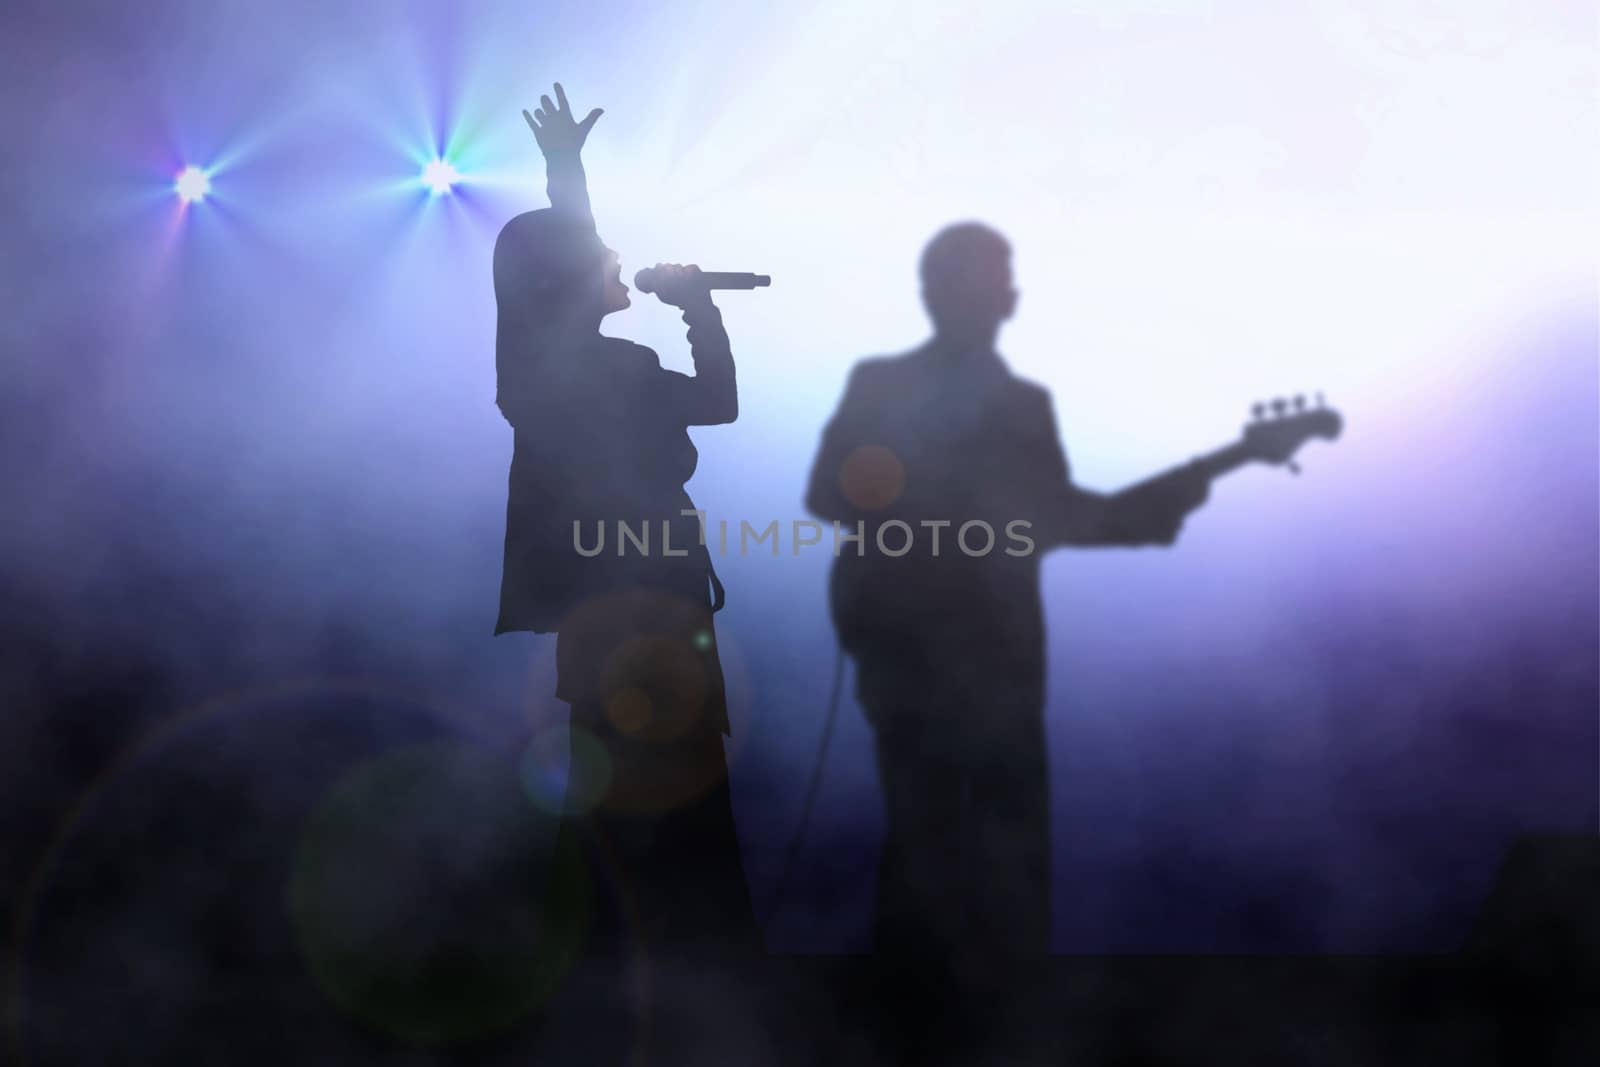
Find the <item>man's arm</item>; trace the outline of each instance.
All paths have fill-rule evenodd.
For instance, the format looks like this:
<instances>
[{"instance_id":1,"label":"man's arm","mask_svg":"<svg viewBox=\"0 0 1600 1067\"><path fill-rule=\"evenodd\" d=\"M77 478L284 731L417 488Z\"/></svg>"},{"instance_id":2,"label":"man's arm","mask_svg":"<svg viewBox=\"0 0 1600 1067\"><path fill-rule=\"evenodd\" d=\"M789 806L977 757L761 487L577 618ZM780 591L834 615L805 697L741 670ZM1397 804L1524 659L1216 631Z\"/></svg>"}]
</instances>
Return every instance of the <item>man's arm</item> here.
<instances>
[{"instance_id":1,"label":"man's arm","mask_svg":"<svg viewBox=\"0 0 1600 1067\"><path fill-rule=\"evenodd\" d=\"M595 108L580 122L574 119L562 86L556 82L554 89L557 99L556 104L546 95L540 98L540 106L531 114L524 109L523 115L534 135L546 160L547 192L553 209L561 213L592 220L593 216L586 185L586 177L581 160L581 150L591 129L603 113L603 109Z\"/></svg>"},{"instance_id":2,"label":"man's arm","mask_svg":"<svg viewBox=\"0 0 1600 1067\"><path fill-rule=\"evenodd\" d=\"M863 385L863 364L858 363L852 370L838 407L824 430L811 471L805 499L805 509L822 519L852 521L866 516L844 494L841 484L841 476L846 459L863 443L866 390Z\"/></svg>"},{"instance_id":3,"label":"man's arm","mask_svg":"<svg viewBox=\"0 0 1600 1067\"><path fill-rule=\"evenodd\" d=\"M1104 524L1109 499L1103 494L1082 489L1072 484L1068 465L1061 444L1052 401L1048 392L1039 387L1036 394L1029 453L1023 461L1035 474L1040 497L1037 519L1041 527L1040 538L1046 546L1095 544Z\"/></svg>"},{"instance_id":4,"label":"man's arm","mask_svg":"<svg viewBox=\"0 0 1600 1067\"><path fill-rule=\"evenodd\" d=\"M1109 498L1102 544L1141 545L1170 545L1175 542L1188 515L1203 504L1209 495L1209 476L1198 466L1186 465L1122 491Z\"/></svg>"},{"instance_id":5,"label":"man's arm","mask_svg":"<svg viewBox=\"0 0 1600 1067\"><path fill-rule=\"evenodd\" d=\"M1071 516L1060 543L1080 547L1134 547L1154 545L1168 546L1174 543L1189 509L1179 496L1123 492L1107 494L1069 486L1067 507Z\"/></svg>"},{"instance_id":6,"label":"man's arm","mask_svg":"<svg viewBox=\"0 0 1600 1067\"><path fill-rule=\"evenodd\" d=\"M1187 514L1206 500L1209 481L1184 467L1167 476L1112 495L1072 485L1060 443L1050 397L1041 390L1043 409L1036 460L1041 470L1043 490L1048 496L1041 515L1046 545L1070 545L1079 547L1169 545L1175 542Z\"/></svg>"}]
</instances>

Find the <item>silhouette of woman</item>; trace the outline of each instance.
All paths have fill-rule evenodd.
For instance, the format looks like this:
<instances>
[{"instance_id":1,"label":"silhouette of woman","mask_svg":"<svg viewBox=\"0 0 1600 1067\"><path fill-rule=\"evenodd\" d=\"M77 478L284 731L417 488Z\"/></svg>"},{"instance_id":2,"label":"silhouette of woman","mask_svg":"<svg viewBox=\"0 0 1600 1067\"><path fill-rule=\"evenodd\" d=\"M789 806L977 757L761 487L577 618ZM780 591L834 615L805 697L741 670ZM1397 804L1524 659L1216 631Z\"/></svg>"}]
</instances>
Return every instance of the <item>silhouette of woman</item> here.
<instances>
[{"instance_id":1,"label":"silhouette of woman","mask_svg":"<svg viewBox=\"0 0 1600 1067\"><path fill-rule=\"evenodd\" d=\"M664 370L654 350L598 332L603 317L630 305L617 257L597 236L579 153L601 110L575 122L560 84L527 119L545 157L551 207L518 215L502 228L495 249L497 404L514 431L498 633L517 630L557 633L557 696L571 706L572 757L562 841L579 841L616 895L600 904L592 929L603 951L645 951L682 957L707 949L753 949L757 935L732 817L722 739L728 728L723 681L712 617L722 598L685 485L698 459L686 428L732 422L738 415L734 363L721 319L694 267L658 265L658 297L682 310L696 373L692 376Z\"/></svg>"}]
</instances>

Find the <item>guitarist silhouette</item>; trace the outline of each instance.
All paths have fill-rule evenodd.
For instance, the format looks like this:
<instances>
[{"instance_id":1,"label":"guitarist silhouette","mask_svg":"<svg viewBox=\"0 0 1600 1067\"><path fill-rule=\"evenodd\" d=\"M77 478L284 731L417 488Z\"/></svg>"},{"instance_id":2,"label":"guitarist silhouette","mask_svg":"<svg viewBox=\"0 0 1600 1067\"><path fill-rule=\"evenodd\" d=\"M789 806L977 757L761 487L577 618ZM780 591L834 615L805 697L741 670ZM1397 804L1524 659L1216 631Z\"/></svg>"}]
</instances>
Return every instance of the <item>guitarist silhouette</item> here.
<instances>
[{"instance_id":1,"label":"guitarist silhouette","mask_svg":"<svg viewBox=\"0 0 1600 1067\"><path fill-rule=\"evenodd\" d=\"M1254 424L1239 443L1116 494L1095 493L1072 485L1047 390L1014 376L994 349L998 331L1016 305L1006 239L986 226L964 222L941 231L924 250L920 268L923 298L935 331L929 342L902 356L864 360L856 366L815 458L806 500L808 509L862 538L840 544L831 582L833 616L842 646L856 660L858 696L874 732L889 829L880 865L874 940L879 953L913 957L936 973L1000 976L1009 962L1046 950L1049 928L1048 782L1044 727L1045 636L1038 581L1040 555L1058 545L1171 545L1188 515L1206 500L1210 478L1254 458L1282 464L1309 435L1336 436L1338 416L1324 409Z\"/></svg>"}]
</instances>

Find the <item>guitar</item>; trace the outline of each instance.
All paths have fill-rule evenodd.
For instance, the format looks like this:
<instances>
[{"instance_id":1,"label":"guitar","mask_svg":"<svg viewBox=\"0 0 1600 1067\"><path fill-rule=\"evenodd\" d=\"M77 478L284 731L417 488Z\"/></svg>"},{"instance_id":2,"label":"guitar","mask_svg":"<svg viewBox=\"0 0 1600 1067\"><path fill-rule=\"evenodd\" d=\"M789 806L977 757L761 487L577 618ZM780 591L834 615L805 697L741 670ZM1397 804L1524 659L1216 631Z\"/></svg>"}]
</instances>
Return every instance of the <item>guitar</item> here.
<instances>
[{"instance_id":1,"label":"guitar","mask_svg":"<svg viewBox=\"0 0 1600 1067\"><path fill-rule=\"evenodd\" d=\"M1111 495L1111 499L1124 501L1121 518L1104 517L1110 536L1090 542L1046 540L1046 549L1057 544L1172 543L1164 539L1151 540L1146 520L1133 516L1168 510L1172 500L1194 499L1196 478L1208 482L1254 461L1286 466L1298 475L1299 469L1292 459L1301 447L1313 439L1337 440L1344 423L1338 412L1324 406L1320 393L1309 406L1303 395L1257 403L1250 409L1253 416L1236 441ZM923 607L909 588L903 577L886 572L875 556L845 553L838 558L830 576L830 608L845 651L855 651L858 635L910 627ZM1126 522L1126 542L1115 530ZM1191 507L1178 504L1180 514Z\"/></svg>"},{"instance_id":2,"label":"guitar","mask_svg":"<svg viewBox=\"0 0 1600 1067\"><path fill-rule=\"evenodd\" d=\"M1251 407L1252 421L1245 425L1239 439L1233 443L1203 455L1183 466L1155 476L1130 488L1127 492L1137 492L1174 477L1189 477L1199 474L1213 480L1251 462L1285 465L1296 475L1301 472L1293 457L1302 446L1312 439L1336 440L1342 432L1343 420L1338 412L1325 406L1319 392L1310 406L1303 395L1256 403Z\"/></svg>"}]
</instances>

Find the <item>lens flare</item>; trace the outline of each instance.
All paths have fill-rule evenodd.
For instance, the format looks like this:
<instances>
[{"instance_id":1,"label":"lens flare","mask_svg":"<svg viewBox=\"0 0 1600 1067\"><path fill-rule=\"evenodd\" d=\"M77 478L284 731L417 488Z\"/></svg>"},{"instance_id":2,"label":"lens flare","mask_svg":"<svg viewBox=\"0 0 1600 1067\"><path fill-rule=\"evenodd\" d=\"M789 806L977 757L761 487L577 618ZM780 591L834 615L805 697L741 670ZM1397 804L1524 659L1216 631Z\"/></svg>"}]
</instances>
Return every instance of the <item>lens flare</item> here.
<instances>
[{"instance_id":1,"label":"lens flare","mask_svg":"<svg viewBox=\"0 0 1600 1067\"><path fill-rule=\"evenodd\" d=\"M612 784L614 767L604 745L593 733L579 726L550 728L535 737L524 754L521 765L522 782L529 799L540 809L553 814L581 814L590 810L606 796Z\"/></svg>"},{"instance_id":2,"label":"lens flare","mask_svg":"<svg viewBox=\"0 0 1600 1067\"><path fill-rule=\"evenodd\" d=\"M421 176L422 182L435 197L450 193L454 185L460 181L460 174L452 163L442 158L435 158L424 166Z\"/></svg>"},{"instance_id":3,"label":"lens flare","mask_svg":"<svg viewBox=\"0 0 1600 1067\"><path fill-rule=\"evenodd\" d=\"M185 167L175 180L174 188L180 199L186 204L199 203L211 192L211 182L209 176L203 169L192 165Z\"/></svg>"},{"instance_id":4,"label":"lens flare","mask_svg":"<svg viewBox=\"0 0 1600 1067\"><path fill-rule=\"evenodd\" d=\"M428 1044L477 1039L512 1026L532 1012L557 988L588 937L594 890L590 871L575 841L558 838L553 821L524 803L515 762L479 745L446 740L399 747L353 769L332 788L312 814L295 852L288 887L289 912L302 959L318 984L339 1008L393 1037Z\"/></svg>"}]
</instances>

